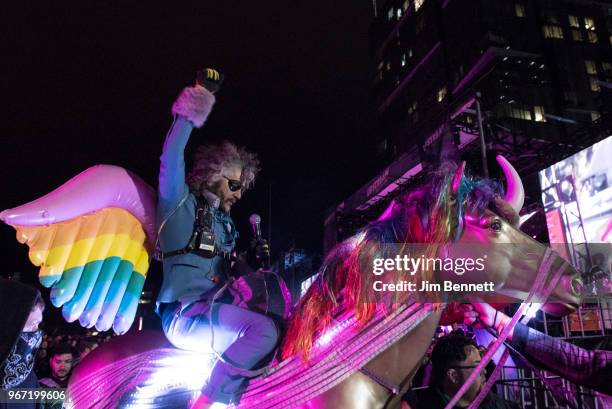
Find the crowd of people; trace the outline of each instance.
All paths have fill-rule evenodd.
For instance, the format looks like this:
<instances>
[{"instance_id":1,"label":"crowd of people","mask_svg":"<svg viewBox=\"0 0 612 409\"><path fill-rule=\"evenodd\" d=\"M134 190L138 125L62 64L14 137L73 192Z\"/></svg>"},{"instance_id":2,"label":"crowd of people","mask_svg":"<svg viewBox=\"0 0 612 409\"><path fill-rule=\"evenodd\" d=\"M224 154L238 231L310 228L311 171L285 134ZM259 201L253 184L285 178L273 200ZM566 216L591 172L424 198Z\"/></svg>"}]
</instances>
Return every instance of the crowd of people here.
<instances>
[{"instance_id":1,"label":"crowd of people","mask_svg":"<svg viewBox=\"0 0 612 409\"><path fill-rule=\"evenodd\" d=\"M66 374L60 377L67 381L72 368L78 364L88 354L103 343L111 339L111 335L105 333L101 333L94 335L58 335L52 336L45 333L42 337L42 341L35 359L34 370L43 385L51 387L59 387L43 383L42 380L51 377L57 379L60 372ZM62 381L59 385L65 384Z\"/></svg>"},{"instance_id":2,"label":"crowd of people","mask_svg":"<svg viewBox=\"0 0 612 409\"><path fill-rule=\"evenodd\" d=\"M460 304L455 318L462 321L466 324L459 326L456 320L447 334L440 327L413 382L413 387L403 398L403 409L443 409L464 384L492 344L482 345L477 344L472 329L484 327L499 333L510 323L510 317L485 303ZM518 322L509 334L507 346L516 354L537 365L537 367L559 376L578 386L582 386L608 396L612 396L612 385L610 381L612 374L612 351L600 350L587 350L558 338L548 336ZM466 408L470 406L495 368L495 364L491 360L453 408ZM493 389L479 405L478 409L519 409L518 403L504 399L494 393ZM611 403L608 398L602 397L607 404Z\"/></svg>"}]
</instances>

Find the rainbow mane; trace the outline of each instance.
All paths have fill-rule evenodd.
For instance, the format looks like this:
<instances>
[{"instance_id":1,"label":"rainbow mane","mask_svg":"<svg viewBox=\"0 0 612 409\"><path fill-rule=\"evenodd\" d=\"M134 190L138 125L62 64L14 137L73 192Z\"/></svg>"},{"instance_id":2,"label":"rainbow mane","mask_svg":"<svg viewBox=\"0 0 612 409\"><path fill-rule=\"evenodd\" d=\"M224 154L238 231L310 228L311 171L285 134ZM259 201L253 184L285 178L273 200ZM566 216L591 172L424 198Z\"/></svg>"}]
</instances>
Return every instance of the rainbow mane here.
<instances>
[{"instance_id":1,"label":"rainbow mane","mask_svg":"<svg viewBox=\"0 0 612 409\"><path fill-rule=\"evenodd\" d=\"M405 194L398 199L389 217L370 223L357 234L337 245L327 256L319 272L318 277L298 304L290 319L283 347L283 359L300 353L308 361L316 337L324 332L331 324L334 316L344 311L353 311L361 327L372 317L377 303L384 302L389 312L406 300L406 296L401 292L397 292L383 300L373 289L373 282L378 279L372 272L372 260L384 253L384 244L396 244L401 248L409 244L421 244L426 257L435 257L442 245L459 239L463 230L463 216L465 212L482 212L488 207L495 196L502 193L499 184L490 180L463 176L455 193L453 189L453 179L457 169L457 164L444 163L439 170L431 175L430 182ZM436 271L426 271L421 275L412 276L404 271L396 271L393 280L417 282L421 280L436 281ZM434 300L436 294L429 294Z\"/></svg>"}]
</instances>

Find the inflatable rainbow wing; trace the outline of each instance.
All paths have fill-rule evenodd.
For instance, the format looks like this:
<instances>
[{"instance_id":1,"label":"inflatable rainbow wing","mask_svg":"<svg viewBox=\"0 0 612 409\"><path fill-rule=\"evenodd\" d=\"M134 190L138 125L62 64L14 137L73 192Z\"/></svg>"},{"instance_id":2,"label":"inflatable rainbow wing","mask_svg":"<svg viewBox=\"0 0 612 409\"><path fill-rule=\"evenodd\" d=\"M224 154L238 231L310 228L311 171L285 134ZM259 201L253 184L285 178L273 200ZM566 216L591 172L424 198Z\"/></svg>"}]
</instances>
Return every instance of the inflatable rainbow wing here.
<instances>
[{"instance_id":1,"label":"inflatable rainbow wing","mask_svg":"<svg viewBox=\"0 0 612 409\"><path fill-rule=\"evenodd\" d=\"M117 334L123 334L130 328L135 316L156 239L155 224L155 191L141 179L123 168L107 165L98 165L84 171L47 195L30 203L0 212L0 220L14 227L17 232L17 241L29 245L29 258L33 264L40 267L39 278L43 286L51 288L51 302L62 309L64 318L70 322L77 320L85 327L95 327L102 332L112 327Z\"/></svg>"}]
</instances>

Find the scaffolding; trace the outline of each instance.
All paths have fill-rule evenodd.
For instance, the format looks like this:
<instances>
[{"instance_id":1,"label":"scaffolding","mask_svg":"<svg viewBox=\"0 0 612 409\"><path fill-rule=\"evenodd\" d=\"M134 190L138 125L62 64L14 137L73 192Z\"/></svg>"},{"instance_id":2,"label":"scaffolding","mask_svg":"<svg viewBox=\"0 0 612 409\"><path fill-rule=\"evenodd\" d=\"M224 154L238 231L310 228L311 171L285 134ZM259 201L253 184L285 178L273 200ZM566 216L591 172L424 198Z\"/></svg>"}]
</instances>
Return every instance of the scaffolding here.
<instances>
[{"instance_id":1,"label":"scaffolding","mask_svg":"<svg viewBox=\"0 0 612 409\"><path fill-rule=\"evenodd\" d=\"M543 381L539 376L529 369L515 366L504 366L500 379L497 383L497 391L501 397L509 401L515 402L523 409L567 409L567 405L559 403L552 393L550 389L546 384L554 383L560 385L560 387L569 389L571 386L568 381L556 375L546 372L543 373ZM575 396L579 409L609 409L610 406L603 401L604 395L586 388L579 387Z\"/></svg>"}]
</instances>

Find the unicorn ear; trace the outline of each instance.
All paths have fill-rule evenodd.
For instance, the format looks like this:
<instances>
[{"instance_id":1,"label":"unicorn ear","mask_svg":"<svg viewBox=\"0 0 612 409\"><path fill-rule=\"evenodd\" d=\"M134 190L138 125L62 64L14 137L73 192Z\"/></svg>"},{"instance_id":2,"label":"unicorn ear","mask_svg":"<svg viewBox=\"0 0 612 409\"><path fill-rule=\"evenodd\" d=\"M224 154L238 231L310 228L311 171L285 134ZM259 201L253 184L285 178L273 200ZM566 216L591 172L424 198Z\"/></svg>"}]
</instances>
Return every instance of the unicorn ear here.
<instances>
[{"instance_id":1,"label":"unicorn ear","mask_svg":"<svg viewBox=\"0 0 612 409\"><path fill-rule=\"evenodd\" d=\"M379 217L377 220L380 221L387 219L392 215L394 207L395 207L395 202L393 199L386 209Z\"/></svg>"},{"instance_id":2,"label":"unicorn ear","mask_svg":"<svg viewBox=\"0 0 612 409\"><path fill-rule=\"evenodd\" d=\"M453 195L457 195L460 186L464 171L466 162L465 161L461 161L458 167L454 177L452 187L452 191Z\"/></svg>"}]
</instances>

